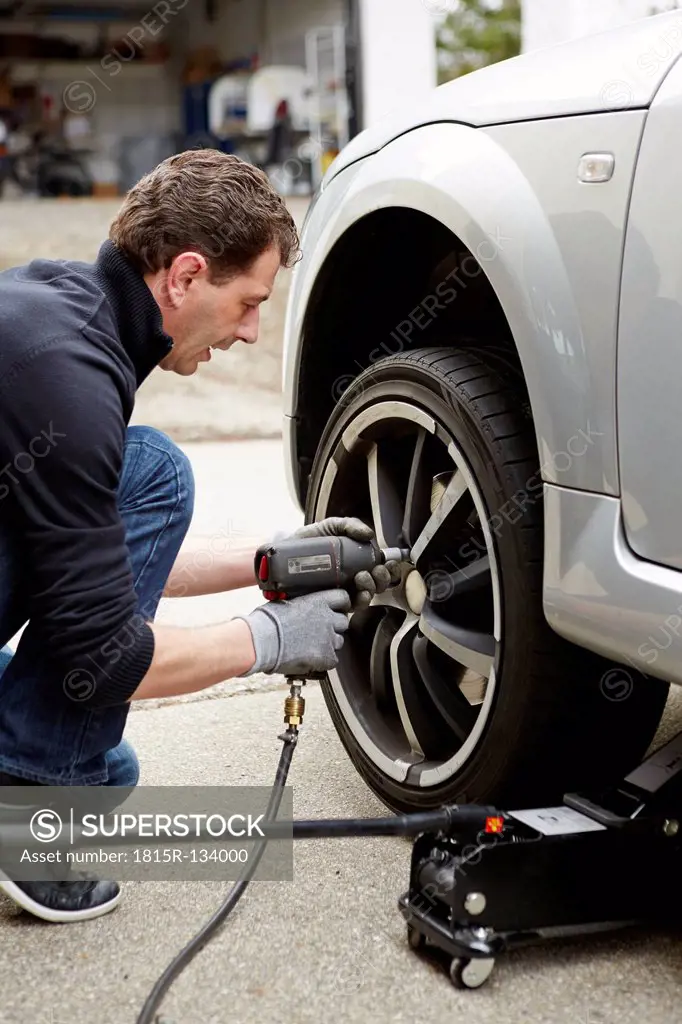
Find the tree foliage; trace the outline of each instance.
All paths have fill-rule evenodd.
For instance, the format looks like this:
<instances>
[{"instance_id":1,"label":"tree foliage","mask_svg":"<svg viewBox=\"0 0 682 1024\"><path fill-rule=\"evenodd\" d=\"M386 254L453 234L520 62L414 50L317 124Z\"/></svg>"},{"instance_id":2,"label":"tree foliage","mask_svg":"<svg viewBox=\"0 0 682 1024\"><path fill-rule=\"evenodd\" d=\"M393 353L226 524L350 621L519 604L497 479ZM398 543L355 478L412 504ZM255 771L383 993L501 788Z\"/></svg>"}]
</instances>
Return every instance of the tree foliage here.
<instances>
[{"instance_id":1,"label":"tree foliage","mask_svg":"<svg viewBox=\"0 0 682 1024\"><path fill-rule=\"evenodd\" d=\"M456 4L439 27L437 38L439 81L443 83L482 67L518 55L521 50L521 0L456 0Z\"/></svg>"},{"instance_id":2,"label":"tree foliage","mask_svg":"<svg viewBox=\"0 0 682 1024\"><path fill-rule=\"evenodd\" d=\"M450 11L440 24L437 35L438 68L439 82L443 83L480 68L516 56L521 52L522 38L522 0L438 0ZM682 9L682 0L651 0L650 15ZM559 4L562 0L547 0Z\"/></svg>"}]
</instances>

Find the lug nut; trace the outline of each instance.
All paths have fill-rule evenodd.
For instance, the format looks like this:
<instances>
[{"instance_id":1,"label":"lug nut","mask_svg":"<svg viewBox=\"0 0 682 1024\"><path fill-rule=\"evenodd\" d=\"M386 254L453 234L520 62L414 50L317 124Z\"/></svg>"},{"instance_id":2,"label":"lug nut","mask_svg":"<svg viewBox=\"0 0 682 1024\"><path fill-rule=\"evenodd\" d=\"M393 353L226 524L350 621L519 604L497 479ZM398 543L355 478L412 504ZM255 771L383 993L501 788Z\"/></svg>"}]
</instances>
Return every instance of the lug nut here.
<instances>
[{"instance_id":1,"label":"lug nut","mask_svg":"<svg viewBox=\"0 0 682 1024\"><path fill-rule=\"evenodd\" d=\"M464 901L464 909L470 914L475 916L480 914L484 911L487 902L484 894L477 892L468 893Z\"/></svg>"}]
</instances>

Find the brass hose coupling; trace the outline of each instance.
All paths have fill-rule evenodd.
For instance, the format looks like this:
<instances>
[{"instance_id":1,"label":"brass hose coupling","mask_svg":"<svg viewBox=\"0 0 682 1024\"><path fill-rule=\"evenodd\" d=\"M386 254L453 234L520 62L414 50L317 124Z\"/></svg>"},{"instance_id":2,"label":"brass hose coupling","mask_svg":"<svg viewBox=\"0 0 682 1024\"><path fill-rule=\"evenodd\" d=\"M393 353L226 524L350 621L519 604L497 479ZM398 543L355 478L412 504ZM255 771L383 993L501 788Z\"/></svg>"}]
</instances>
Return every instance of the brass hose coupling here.
<instances>
[{"instance_id":1,"label":"brass hose coupling","mask_svg":"<svg viewBox=\"0 0 682 1024\"><path fill-rule=\"evenodd\" d=\"M290 695L284 699L284 721L288 726L297 728L302 724L305 707L305 701L301 694L301 687L305 680L290 683Z\"/></svg>"}]
</instances>

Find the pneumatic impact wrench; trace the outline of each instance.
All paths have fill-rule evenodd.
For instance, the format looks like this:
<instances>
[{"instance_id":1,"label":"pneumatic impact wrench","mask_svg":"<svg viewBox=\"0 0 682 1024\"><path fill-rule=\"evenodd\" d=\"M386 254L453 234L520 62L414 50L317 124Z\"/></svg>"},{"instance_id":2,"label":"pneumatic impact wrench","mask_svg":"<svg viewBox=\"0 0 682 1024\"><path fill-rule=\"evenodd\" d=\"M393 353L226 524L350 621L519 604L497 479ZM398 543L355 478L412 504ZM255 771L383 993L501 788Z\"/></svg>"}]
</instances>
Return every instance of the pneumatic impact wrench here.
<instances>
[{"instance_id":1,"label":"pneumatic impact wrench","mask_svg":"<svg viewBox=\"0 0 682 1024\"><path fill-rule=\"evenodd\" d=\"M402 561L409 558L410 550L396 547L382 549L374 542L360 542L346 536L324 536L302 539L292 538L263 545L256 552L254 566L258 585L267 600L284 600L323 590L346 589L352 596L355 576L362 571L371 572L378 565L391 561ZM301 686L306 680L323 678L326 673L321 672L300 676L287 677L290 687L290 695L285 701L285 722L289 727L288 734L293 740L302 720L305 703L301 695Z\"/></svg>"}]
</instances>

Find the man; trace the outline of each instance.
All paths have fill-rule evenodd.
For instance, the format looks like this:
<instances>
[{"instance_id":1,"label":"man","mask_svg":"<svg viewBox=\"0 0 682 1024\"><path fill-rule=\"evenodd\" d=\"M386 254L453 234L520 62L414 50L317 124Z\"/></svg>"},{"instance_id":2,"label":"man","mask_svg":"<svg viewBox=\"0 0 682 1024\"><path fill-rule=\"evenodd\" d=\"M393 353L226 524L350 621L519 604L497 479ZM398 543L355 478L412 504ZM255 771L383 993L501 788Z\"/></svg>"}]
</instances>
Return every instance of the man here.
<instances>
[{"instance_id":1,"label":"man","mask_svg":"<svg viewBox=\"0 0 682 1024\"><path fill-rule=\"evenodd\" d=\"M248 673L328 670L336 664L352 608L346 591L332 591L256 608L249 614L202 628L162 627L153 620L162 595L213 593L254 585L254 551L230 552L199 574L195 565L191 590L186 587L181 546L193 513L193 479L188 459L167 437L152 428L128 426L137 389L155 367L189 376L218 349L226 351L237 339L251 345L257 340L260 304L270 297L278 270L296 261L299 241L289 212L262 172L237 158L214 151L192 151L167 159L136 185L126 197L94 264L40 260L0 274L0 579L0 645L27 623L14 656L5 645L0 683L0 785L135 786L139 763L122 735L132 700L187 694ZM26 910L51 921L82 920L112 910L121 895L115 883L90 879L20 884L0 876L0 886ZM329 520L302 529L310 532L345 532L362 539L373 531L356 520ZM391 581L384 567L357 580L363 604Z\"/></svg>"}]
</instances>

